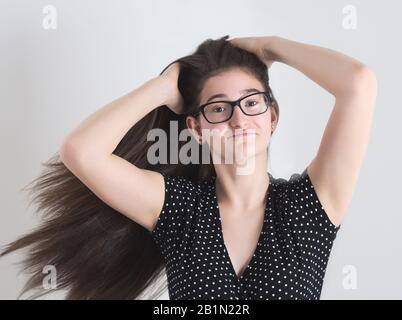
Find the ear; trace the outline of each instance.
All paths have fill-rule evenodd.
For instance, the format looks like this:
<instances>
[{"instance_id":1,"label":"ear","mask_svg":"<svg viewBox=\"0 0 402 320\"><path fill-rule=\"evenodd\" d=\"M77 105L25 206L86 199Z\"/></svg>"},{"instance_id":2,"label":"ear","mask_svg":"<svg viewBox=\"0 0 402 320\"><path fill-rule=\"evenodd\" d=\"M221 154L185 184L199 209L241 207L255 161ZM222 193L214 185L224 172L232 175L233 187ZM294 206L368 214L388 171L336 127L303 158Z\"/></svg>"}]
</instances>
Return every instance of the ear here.
<instances>
[{"instance_id":1,"label":"ear","mask_svg":"<svg viewBox=\"0 0 402 320\"><path fill-rule=\"evenodd\" d=\"M186 118L186 122L187 128L188 128L195 139L199 144L202 144L202 132L199 121L198 119L192 116L187 116Z\"/></svg>"},{"instance_id":2,"label":"ear","mask_svg":"<svg viewBox=\"0 0 402 320\"><path fill-rule=\"evenodd\" d=\"M276 112L274 108L270 107L271 117L271 135L275 130L277 126L278 120L278 118Z\"/></svg>"}]
</instances>

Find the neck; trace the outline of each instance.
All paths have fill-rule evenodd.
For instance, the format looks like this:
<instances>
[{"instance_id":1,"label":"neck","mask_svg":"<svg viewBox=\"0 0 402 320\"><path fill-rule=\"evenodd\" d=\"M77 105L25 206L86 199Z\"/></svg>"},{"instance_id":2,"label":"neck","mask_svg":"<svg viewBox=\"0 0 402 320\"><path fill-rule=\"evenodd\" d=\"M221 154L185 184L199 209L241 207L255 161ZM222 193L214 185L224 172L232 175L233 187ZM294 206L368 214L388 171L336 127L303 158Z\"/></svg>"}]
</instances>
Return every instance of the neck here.
<instances>
[{"instance_id":1,"label":"neck","mask_svg":"<svg viewBox=\"0 0 402 320\"><path fill-rule=\"evenodd\" d=\"M216 174L215 188L217 197L221 203L225 203L243 210L258 208L265 205L267 192L269 186L270 180L267 170L267 156L265 155L255 156L255 165L253 166L253 170L249 170L247 174L241 175L238 174L238 168L236 165L220 164L214 164Z\"/></svg>"}]
</instances>

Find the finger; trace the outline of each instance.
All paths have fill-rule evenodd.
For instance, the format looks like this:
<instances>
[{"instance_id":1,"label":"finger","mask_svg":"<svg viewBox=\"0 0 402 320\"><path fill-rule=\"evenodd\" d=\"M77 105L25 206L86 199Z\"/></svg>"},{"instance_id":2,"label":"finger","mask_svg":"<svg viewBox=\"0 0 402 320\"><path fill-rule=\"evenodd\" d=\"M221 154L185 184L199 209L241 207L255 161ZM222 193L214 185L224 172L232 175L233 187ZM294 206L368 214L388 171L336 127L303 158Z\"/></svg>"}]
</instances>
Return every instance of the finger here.
<instances>
[{"instance_id":1,"label":"finger","mask_svg":"<svg viewBox=\"0 0 402 320\"><path fill-rule=\"evenodd\" d=\"M226 40L232 43L236 43L238 39L238 37L233 37L229 39Z\"/></svg>"},{"instance_id":2,"label":"finger","mask_svg":"<svg viewBox=\"0 0 402 320\"><path fill-rule=\"evenodd\" d=\"M230 39L230 43L235 46L240 47L241 47L240 43L239 43L238 39L235 38L231 40Z\"/></svg>"}]
</instances>

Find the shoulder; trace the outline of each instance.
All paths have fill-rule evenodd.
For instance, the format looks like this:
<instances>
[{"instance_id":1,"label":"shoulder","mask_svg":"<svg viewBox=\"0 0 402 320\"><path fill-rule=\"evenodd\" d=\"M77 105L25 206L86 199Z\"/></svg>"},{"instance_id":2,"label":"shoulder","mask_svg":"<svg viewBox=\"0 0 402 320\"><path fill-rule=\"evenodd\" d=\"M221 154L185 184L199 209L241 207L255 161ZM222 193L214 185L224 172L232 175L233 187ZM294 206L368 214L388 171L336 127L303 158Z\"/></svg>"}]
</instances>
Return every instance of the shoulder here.
<instances>
[{"instance_id":1,"label":"shoulder","mask_svg":"<svg viewBox=\"0 0 402 320\"><path fill-rule=\"evenodd\" d=\"M202 198L210 192L211 186L211 179L206 179L198 181L193 181L186 177L181 175L171 175L162 173L164 178L165 186L165 195L164 204L162 209L170 208L175 207L177 210L179 207L184 208L193 207L200 198Z\"/></svg>"},{"instance_id":2,"label":"shoulder","mask_svg":"<svg viewBox=\"0 0 402 320\"><path fill-rule=\"evenodd\" d=\"M274 187L282 196L286 196L290 200L296 200L305 193L312 192L314 188L314 186L311 181L306 168L300 173L295 173L291 174L289 180L282 177L273 179L272 183Z\"/></svg>"},{"instance_id":3,"label":"shoulder","mask_svg":"<svg viewBox=\"0 0 402 320\"><path fill-rule=\"evenodd\" d=\"M338 224L334 224L330 217L330 213L325 203L322 203L321 199L309 175L308 168L307 166L301 173L292 173L289 179L281 178L274 179L273 184L275 193L286 208L285 212L291 213L295 220L299 216L303 216L315 221L319 222L331 229L339 229L340 225Z\"/></svg>"},{"instance_id":4,"label":"shoulder","mask_svg":"<svg viewBox=\"0 0 402 320\"><path fill-rule=\"evenodd\" d=\"M193 181L181 175L173 175L165 173L161 173L164 178L165 184L165 195L163 205L151 231L151 235L162 250L163 253L170 252L174 248L176 244L186 231L193 224L196 210L199 205L199 200L204 192L208 190L208 180L197 181Z\"/></svg>"},{"instance_id":5,"label":"shoulder","mask_svg":"<svg viewBox=\"0 0 402 320\"><path fill-rule=\"evenodd\" d=\"M186 194L199 194L205 191L205 188L209 185L210 181L208 180L193 181L188 178L181 175L170 175L165 173L161 173L164 178L166 192L181 194L185 195Z\"/></svg>"}]
</instances>

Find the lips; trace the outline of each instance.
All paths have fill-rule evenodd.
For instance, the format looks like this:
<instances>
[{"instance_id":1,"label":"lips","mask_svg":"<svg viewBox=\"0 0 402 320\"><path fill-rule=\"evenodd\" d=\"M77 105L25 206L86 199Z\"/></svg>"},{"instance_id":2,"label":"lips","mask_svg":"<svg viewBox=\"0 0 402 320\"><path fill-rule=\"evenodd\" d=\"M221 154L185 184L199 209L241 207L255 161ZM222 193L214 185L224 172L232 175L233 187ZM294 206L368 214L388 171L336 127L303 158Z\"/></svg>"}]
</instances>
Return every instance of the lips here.
<instances>
[{"instance_id":1,"label":"lips","mask_svg":"<svg viewBox=\"0 0 402 320\"><path fill-rule=\"evenodd\" d=\"M253 131L248 130L240 132L239 132L232 135L231 137L237 137L250 135L257 134Z\"/></svg>"}]
</instances>

